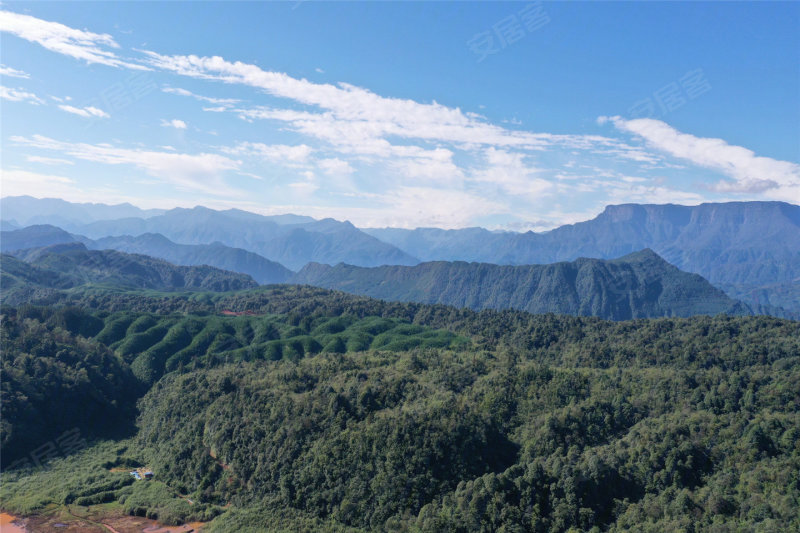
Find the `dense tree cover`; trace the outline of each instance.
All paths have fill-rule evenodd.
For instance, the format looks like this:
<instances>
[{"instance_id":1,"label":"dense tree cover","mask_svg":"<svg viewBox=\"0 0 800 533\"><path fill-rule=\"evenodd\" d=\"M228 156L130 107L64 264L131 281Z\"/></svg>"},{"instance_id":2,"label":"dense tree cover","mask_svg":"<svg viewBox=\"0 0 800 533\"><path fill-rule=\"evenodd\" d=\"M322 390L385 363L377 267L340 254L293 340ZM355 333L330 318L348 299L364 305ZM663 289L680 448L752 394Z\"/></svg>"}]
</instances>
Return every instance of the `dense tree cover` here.
<instances>
[{"instance_id":1,"label":"dense tree cover","mask_svg":"<svg viewBox=\"0 0 800 533\"><path fill-rule=\"evenodd\" d=\"M78 309L66 308L46 324L32 318L5 313L0 318L0 340L3 348L1 389L2 393L2 419L0 423L3 465L25 458L37 462L56 452L61 443L58 439L74 429L83 437L107 433L122 426L129 426L134 414L134 402L140 390L132 373L121 357L102 344L75 335L93 327ZM98 319L94 329L102 323Z\"/></svg>"},{"instance_id":2,"label":"dense tree cover","mask_svg":"<svg viewBox=\"0 0 800 533\"><path fill-rule=\"evenodd\" d=\"M178 265L205 265L249 275L259 283L283 283L294 273L277 263L259 255L240 248L233 248L217 242L210 244L178 244L159 234L149 233L138 235L107 236L97 240L89 239L80 235L73 235L53 225L35 225L20 229L0 232L0 251L5 253L21 250L78 242L85 244L87 248L95 250L115 250L132 254L141 254L165 260Z\"/></svg>"},{"instance_id":3,"label":"dense tree cover","mask_svg":"<svg viewBox=\"0 0 800 533\"><path fill-rule=\"evenodd\" d=\"M396 319L373 317L358 319L352 316L302 318L298 315L240 316L160 314L137 312L98 312L75 307L61 308L25 306L18 309L5 308L0 324L4 354L2 365L2 424L3 462L8 465L66 430L76 428L91 436L104 429L132 424L134 400L166 372L244 361L297 359L322 352L341 353L366 350L401 351L416 347L446 347L467 346L468 340L449 332L406 323Z\"/></svg>"},{"instance_id":4,"label":"dense tree cover","mask_svg":"<svg viewBox=\"0 0 800 533\"><path fill-rule=\"evenodd\" d=\"M247 274L260 284L282 283L289 279L293 272L276 262L244 249L230 247L218 242L207 244L178 244L159 234L148 233L134 237L128 236L105 237L92 242L88 247L99 250L112 249L129 253L142 254L166 260L177 265L208 265L225 270Z\"/></svg>"},{"instance_id":5,"label":"dense tree cover","mask_svg":"<svg viewBox=\"0 0 800 533\"><path fill-rule=\"evenodd\" d=\"M417 349L400 355L322 354L295 362L269 362L248 370L234 366L167 376L141 402L139 443L150 461L175 485L210 503L233 502L238 507L256 507L249 516L269 522L270 512L286 520L286 508L301 513L297 525L320 520L367 530L472 531L561 531L597 528L623 531L692 529L709 531L788 530L800 526L800 413L800 324L763 318L650 321L628 323L628 352L610 364L596 347L599 331L583 336L569 329L571 320L550 317L548 324L557 352L546 344L517 353L511 350L450 352Z\"/></svg>"},{"instance_id":6,"label":"dense tree cover","mask_svg":"<svg viewBox=\"0 0 800 533\"><path fill-rule=\"evenodd\" d=\"M553 312L563 314L594 316L615 320L669 316L691 316L701 314L752 314L747 306L732 299L700 276L684 272L669 264L651 250L647 249L613 260L587 259L543 265L524 265L516 266L459 262L429 262L410 267L391 265L369 268L340 264L336 266L309 264L292 278L293 282L340 290L386 300L444 304L475 309L515 309L536 313Z\"/></svg>"},{"instance_id":7,"label":"dense tree cover","mask_svg":"<svg viewBox=\"0 0 800 533\"><path fill-rule=\"evenodd\" d=\"M138 404L137 432L122 450L102 443L75 456L75 474L47 485L70 459L38 472L5 472L0 496L5 508L26 513L64 502L101 503L172 522L214 517L210 531L592 531L787 531L800 528L800 322L764 317L706 317L610 322L594 318L529 314L516 311L472 311L441 306L384 302L310 287L273 286L236 293L167 293L85 290L56 295L57 306L4 308L3 331L35 327L70 347L94 346L115 361L103 378L126 375L125 382L150 387ZM156 471L156 484L131 483L108 468L144 464ZM7 419L4 359L3 422L18 423L17 417ZM96 447L104 460L102 466L87 459ZM266 348L281 343L280 358ZM31 395L41 393L30 378ZM222 317L224 310L247 314Z\"/></svg>"},{"instance_id":8,"label":"dense tree cover","mask_svg":"<svg viewBox=\"0 0 800 533\"><path fill-rule=\"evenodd\" d=\"M38 289L67 289L90 284L100 284L119 287L169 290L192 289L211 291L227 291L251 288L259 286L250 276L203 265L199 266L179 266L151 257L108 250L88 250L82 243L69 243L15 252L16 258L3 253L0 263L2 269L3 303L12 304L31 303L31 292Z\"/></svg>"}]
</instances>

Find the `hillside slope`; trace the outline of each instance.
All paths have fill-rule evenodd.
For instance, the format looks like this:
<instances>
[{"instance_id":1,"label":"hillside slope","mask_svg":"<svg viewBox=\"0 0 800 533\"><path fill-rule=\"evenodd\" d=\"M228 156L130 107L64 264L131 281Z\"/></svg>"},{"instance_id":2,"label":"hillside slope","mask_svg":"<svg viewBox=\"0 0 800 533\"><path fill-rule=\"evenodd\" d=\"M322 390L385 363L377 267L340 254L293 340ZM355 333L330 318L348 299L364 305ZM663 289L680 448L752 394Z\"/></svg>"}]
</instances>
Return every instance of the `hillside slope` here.
<instances>
[{"instance_id":1,"label":"hillside slope","mask_svg":"<svg viewBox=\"0 0 800 533\"><path fill-rule=\"evenodd\" d=\"M483 263L447 262L429 262L412 267L392 266L364 268L341 264L334 267L316 264L309 265L292 278L292 282L339 290L389 300L437 303L475 309L515 309L536 313L554 313L593 316L616 320L649 317L726 313L749 314L747 306L730 298L698 275L686 273L669 264L651 250L645 250L611 261L582 258L570 263L565 262L545 265L501 266Z\"/></svg>"},{"instance_id":2,"label":"hillside slope","mask_svg":"<svg viewBox=\"0 0 800 533\"><path fill-rule=\"evenodd\" d=\"M800 312L800 302L775 284L800 285L800 206L779 202L733 202L701 204L697 206L628 204L609 206L595 219L561 227L545 233L490 232L479 228L448 230L429 228L406 230L391 228L363 230L425 261L438 260L462 260L517 265L571 261L580 257L613 258L649 247L680 269L702 275L716 286L725 287L728 294L747 299L748 303L774 305Z\"/></svg>"},{"instance_id":3,"label":"hillside slope","mask_svg":"<svg viewBox=\"0 0 800 533\"><path fill-rule=\"evenodd\" d=\"M33 289L61 289L75 287L86 284L99 284L130 288L167 290L184 289L200 289L210 291L226 291L253 288L259 285L249 276L206 266L177 266L162 260L140 255L130 254L109 250L101 251L89 250L82 243L70 243L14 252L16 257L4 254L1 262L4 297L5 304L18 300L10 289L23 292Z\"/></svg>"},{"instance_id":4,"label":"hillside slope","mask_svg":"<svg viewBox=\"0 0 800 533\"><path fill-rule=\"evenodd\" d=\"M206 265L249 275L262 284L281 283L287 280L293 273L282 265L254 253L238 248L233 248L217 242L210 244L186 245L176 244L162 235L149 233L135 237L129 236L109 237L93 240L81 235L72 234L52 225L37 225L10 231L0 231L0 247L4 253L24 249L76 242L84 243L89 249L102 250L110 249L128 253L142 254L168 261L177 265L191 266Z\"/></svg>"},{"instance_id":5,"label":"hillside slope","mask_svg":"<svg viewBox=\"0 0 800 533\"><path fill-rule=\"evenodd\" d=\"M163 259L177 265L207 265L249 275L262 284L283 283L292 276L293 272L279 263L243 249L230 247L220 243L185 245L175 243L160 234L147 233L139 236L106 237L94 241L91 247L95 249L111 249L130 253L143 254Z\"/></svg>"}]
</instances>

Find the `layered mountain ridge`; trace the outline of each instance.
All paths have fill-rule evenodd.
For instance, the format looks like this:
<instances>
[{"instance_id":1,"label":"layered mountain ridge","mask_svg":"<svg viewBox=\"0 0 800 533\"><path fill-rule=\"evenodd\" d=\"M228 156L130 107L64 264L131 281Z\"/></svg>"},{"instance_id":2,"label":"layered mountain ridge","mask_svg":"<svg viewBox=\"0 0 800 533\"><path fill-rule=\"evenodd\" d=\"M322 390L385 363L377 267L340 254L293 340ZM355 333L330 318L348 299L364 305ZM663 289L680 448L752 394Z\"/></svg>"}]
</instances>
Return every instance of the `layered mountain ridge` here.
<instances>
[{"instance_id":1,"label":"layered mountain ridge","mask_svg":"<svg viewBox=\"0 0 800 533\"><path fill-rule=\"evenodd\" d=\"M748 306L732 299L698 275L683 272L665 261L651 250L647 249L612 261L582 258L575 261L541 265L502 266L484 263L448 262L429 262L411 267L391 266L367 268L341 264L334 266L309 264L290 281L387 300L449 305L477 310L488 309L515 309L530 312L598 316L614 320L668 316L690 316L698 314L752 314Z\"/></svg>"},{"instance_id":2,"label":"layered mountain ridge","mask_svg":"<svg viewBox=\"0 0 800 533\"><path fill-rule=\"evenodd\" d=\"M800 206L782 202L739 202L702 204L698 206L631 204L609 206L593 220L563 226L544 233L521 233L492 231L480 228L449 230L435 229L357 228L350 223L295 215L264 216L235 209L220 211L205 208L131 211L132 206L103 206L99 204L73 204L59 200L39 200L28 197L8 197L0 200L5 229L13 229L33 219L51 223L67 220L61 227L90 248L95 245L151 255L182 264L206 263L247 273L261 283L283 282L290 274L278 266L268 267L267 260L297 271L310 262L333 265L342 263L363 267L390 265L412 266L422 261L462 261L512 265L544 264L575 260L581 257L611 259L648 248L682 270L701 275L733 298L743 300L756 312L788 316L800 313ZM4 249L11 238L7 230L0 241ZM31 241L27 246L49 244L44 241ZM126 218L102 219L117 214ZM156 234L173 243L160 242Z\"/></svg>"}]
</instances>

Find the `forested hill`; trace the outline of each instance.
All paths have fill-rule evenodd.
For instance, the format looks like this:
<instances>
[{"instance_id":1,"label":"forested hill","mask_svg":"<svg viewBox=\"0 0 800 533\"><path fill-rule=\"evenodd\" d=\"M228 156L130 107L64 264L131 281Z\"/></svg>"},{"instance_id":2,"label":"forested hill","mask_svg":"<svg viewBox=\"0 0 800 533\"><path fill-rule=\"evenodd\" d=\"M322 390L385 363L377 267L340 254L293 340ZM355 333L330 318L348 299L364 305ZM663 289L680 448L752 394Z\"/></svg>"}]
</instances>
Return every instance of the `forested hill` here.
<instances>
[{"instance_id":1,"label":"forested hill","mask_svg":"<svg viewBox=\"0 0 800 533\"><path fill-rule=\"evenodd\" d=\"M206 266L178 266L151 257L108 250L101 251L89 250L82 243L69 243L15 252L15 257L4 253L0 262L2 272L3 302L10 303L27 301L36 290L66 289L88 284L100 284L126 288L159 289L163 290L186 289L200 289L212 291L225 291L252 288L259 285L249 276Z\"/></svg>"},{"instance_id":2,"label":"forested hill","mask_svg":"<svg viewBox=\"0 0 800 533\"><path fill-rule=\"evenodd\" d=\"M782 202L730 202L726 203L707 203L695 206L640 204L609 205L594 219L562 226L543 233L491 232L481 228L450 230L427 228L408 230L396 228L366 229L364 231L424 261L441 260L456 260L518 265L570 261L580 257L613 258L645 248L651 248L668 261L685 271L699 274L734 297L756 305L773 305L800 312L800 206Z\"/></svg>"},{"instance_id":3,"label":"forested hill","mask_svg":"<svg viewBox=\"0 0 800 533\"><path fill-rule=\"evenodd\" d=\"M102 238L93 242L91 247L95 249L112 249L129 253L142 254L160 258L178 265L208 265L249 275L260 284L282 283L289 279L294 273L282 265L255 253L239 248L230 247L220 243L186 245L174 243L160 234L147 233L136 237L127 236Z\"/></svg>"},{"instance_id":4,"label":"forested hill","mask_svg":"<svg viewBox=\"0 0 800 533\"><path fill-rule=\"evenodd\" d=\"M156 518L163 523L213 519L206 532L527 531L557 533L572 531L644 532L795 531L799 525L800 409L800 322L766 317L703 316L612 322L595 318L529 314L521 311L473 311L437 305L388 302L310 287L279 285L232 293L124 291L72 291L72 306L22 306L0 310L0 333L4 344L1 423L5 466L0 489L4 510L22 514L53 514L60 520L72 520L63 507L94 513L121 512ZM35 457L28 452L75 430L91 445L41 469L25 469ZM136 430L123 440L106 441L110 422L133 422L136 409ZM144 465L156 472L152 481L134 481L124 469Z\"/></svg>"},{"instance_id":5,"label":"forested hill","mask_svg":"<svg viewBox=\"0 0 800 533\"><path fill-rule=\"evenodd\" d=\"M252 252L239 248L230 247L218 242L207 244L178 244L159 234L149 233L137 236L111 236L93 240L81 235L71 234L60 228L50 225L35 225L22 228L0 232L0 248L3 252L12 253L18 250L77 242L85 244L89 249L100 250L110 249L128 253L142 254L165 260L178 265L190 266L205 265L250 275L258 282L264 284L285 282L293 273L280 264Z\"/></svg>"},{"instance_id":6,"label":"forested hill","mask_svg":"<svg viewBox=\"0 0 800 533\"><path fill-rule=\"evenodd\" d=\"M411 267L393 266L365 268L342 264L333 267L317 264L308 265L292 278L291 282L330 288L387 300L438 303L474 309L516 309L536 313L553 313L602 317L614 320L649 317L728 313L733 314L750 314L748 306L729 297L698 275L683 272L666 262L651 250L647 249L611 261L581 258L576 261L544 265L503 266L481 263L449 262L430 262Z\"/></svg>"}]
</instances>

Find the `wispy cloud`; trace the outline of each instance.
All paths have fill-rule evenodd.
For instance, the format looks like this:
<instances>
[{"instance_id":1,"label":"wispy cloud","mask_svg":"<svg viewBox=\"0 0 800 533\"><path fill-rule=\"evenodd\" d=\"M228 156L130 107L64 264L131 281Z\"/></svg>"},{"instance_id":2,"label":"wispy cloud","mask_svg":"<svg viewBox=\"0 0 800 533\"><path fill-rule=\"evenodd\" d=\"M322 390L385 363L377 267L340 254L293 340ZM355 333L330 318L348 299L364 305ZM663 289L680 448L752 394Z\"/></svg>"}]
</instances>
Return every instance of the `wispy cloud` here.
<instances>
[{"instance_id":1,"label":"wispy cloud","mask_svg":"<svg viewBox=\"0 0 800 533\"><path fill-rule=\"evenodd\" d=\"M40 173L19 169L2 169L0 172L0 179L2 182L2 189L3 195L8 196L29 195L27 194L40 195L46 190L48 195L62 197L73 196L76 191L76 185L73 179L57 175Z\"/></svg>"},{"instance_id":2,"label":"wispy cloud","mask_svg":"<svg viewBox=\"0 0 800 533\"><path fill-rule=\"evenodd\" d=\"M4 65L0 65L0 76L4 76L27 79L30 78L29 74L23 71L18 70Z\"/></svg>"},{"instance_id":3,"label":"wispy cloud","mask_svg":"<svg viewBox=\"0 0 800 533\"><path fill-rule=\"evenodd\" d=\"M575 135L560 135L511 130L489 123L477 115L436 103L421 103L408 99L384 97L366 89L345 83L336 85L315 83L304 79L298 79L283 73L263 70L258 66L237 61L232 63L219 56L203 57L192 55L164 55L151 51L143 51L150 66L190 77L245 85L259 89L277 97L320 108L320 113L264 108L236 111L249 118L264 118L289 122L299 130L326 140L348 141L354 143L392 136L438 142L447 142L479 146L511 146L534 149L553 144L564 144L574 146L589 146L595 143L613 143L612 139L597 136Z\"/></svg>"},{"instance_id":4,"label":"wispy cloud","mask_svg":"<svg viewBox=\"0 0 800 533\"><path fill-rule=\"evenodd\" d=\"M150 175L181 188L228 196L238 196L241 192L228 186L221 177L225 171L240 169L240 162L218 154L209 153L191 154L122 148L106 144L71 143L59 141L40 135L29 137L12 136L10 140L22 145L63 153L78 159L112 165L132 165L143 170Z\"/></svg>"},{"instance_id":5,"label":"wispy cloud","mask_svg":"<svg viewBox=\"0 0 800 533\"><path fill-rule=\"evenodd\" d=\"M325 173L329 175L345 175L352 174L355 170L348 162L337 158L330 158L328 159L322 159L317 162L317 166Z\"/></svg>"},{"instance_id":6,"label":"wispy cloud","mask_svg":"<svg viewBox=\"0 0 800 533\"><path fill-rule=\"evenodd\" d=\"M529 227L555 226L610 201L678 201L691 204L727 192L744 192L796 201L800 197L797 164L762 157L718 139L703 139L682 133L657 120L604 117L598 122L615 124L610 136L583 134L556 134L524 129L518 121L497 121L467 110L430 101L386 97L348 83L319 83L216 56L164 55L151 51L124 52L110 35L71 28L24 15L0 11L0 29L61 54L90 63L123 68L160 70L157 74L137 72L131 76L172 75L170 81L216 94L185 78L210 81L204 85L219 88L224 84L244 86L222 93L238 96L248 87L253 95L245 99L206 96L173 85L161 88L163 93L195 99L205 111L226 113L270 128L268 143L256 136L232 146L196 148L200 153L181 153L173 147L127 148L119 145L64 142L41 136L15 137L15 142L80 160L112 165L129 165L177 188L253 202L267 197L279 204L293 202L304 212L356 219L363 225L377 225L458 227L477 223L476 219L511 221ZM707 170L699 180L674 168L679 159L722 172L727 178L710 186ZM279 167L247 194L228 185L227 172L260 179L262 170ZM86 117L121 116L112 105L93 104L99 107L57 106L62 110ZM21 89L2 89L4 99L43 104L42 98ZM72 164L68 159L32 155L26 161L41 164ZM162 119L160 125L181 130L189 128L183 119ZM158 90L154 81L148 79L150 90ZM249 124L240 131L258 131ZM183 192L177 202L193 196ZM59 104L75 103L52 97ZM170 110L155 116L174 116Z\"/></svg>"},{"instance_id":7,"label":"wispy cloud","mask_svg":"<svg viewBox=\"0 0 800 533\"><path fill-rule=\"evenodd\" d=\"M174 119L170 120L162 119L161 122L161 126L165 127L169 127L181 130L187 129L187 123L182 120L178 119Z\"/></svg>"},{"instance_id":8,"label":"wispy cloud","mask_svg":"<svg viewBox=\"0 0 800 533\"><path fill-rule=\"evenodd\" d=\"M660 120L646 118L629 120L614 115L614 117L600 117L600 122L610 122L619 130L631 133L643 139L652 147L697 165L719 171L733 179L721 181L713 186L714 190L721 192L748 193L763 193L768 192L774 197L795 202L800 196L800 164L756 155L752 150L739 146L731 145L719 138L704 138L681 132Z\"/></svg>"},{"instance_id":9,"label":"wispy cloud","mask_svg":"<svg viewBox=\"0 0 800 533\"><path fill-rule=\"evenodd\" d=\"M222 148L223 152L231 155L246 156L250 156L274 162L281 162L289 164L306 164L313 150L310 146L304 144L298 145L289 145L277 144L269 145L264 143L250 142L243 142L231 147L226 147Z\"/></svg>"},{"instance_id":10,"label":"wispy cloud","mask_svg":"<svg viewBox=\"0 0 800 533\"><path fill-rule=\"evenodd\" d=\"M205 96L196 94L181 88L166 87L161 90L166 93L184 96L191 97L199 101L208 102L226 108L235 105L241 101L237 99L227 98L218 98Z\"/></svg>"},{"instance_id":11,"label":"wispy cloud","mask_svg":"<svg viewBox=\"0 0 800 533\"><path fill-rule=\"evenodd\" d=\"M304 171L301 175L303 179L288 184L288 188L295 193L295 196L302 197L309 197L320 188L315 174L311 171Z\"/></svg>"},{"instance_id":12,"label":"wispy cloud","mask_svg":"<svg viewBox=\"0 0 800 533\"><path fill-rule=\"evenodd\" d=\"M549 180L543 179L538 175L539 170L525 163L525 155L489 147L485 153L486 167L476 173L474 179L498 187L508 194L523 196L533 200L538 199L548 191L553 189L553 185Z\"/></svg>"},{"instance_id":13,"label":"wispy cloud","mask_svg":"<svg viewBox=\"0 0 800 533\"><path fill-rule=\"evenodd\" d=\"M80 108L74 106L62 104L63 105L58 105L58 108L69 113L75 114L87 118L110 118L110 115L101 109L91 106Z\"/></svg>"},{"instance_id":14,"label":"wispy cloud","mask_svg":"<svg viewBox=\"0 0 800 533\"><path fill-rule=\"evenodd\" d=\"M44 104L44 101L36 95L23 89L16 89L0 86L0 98L11 101L20 102L24 102L36 105Z\"/></svg>"},{"instance_id":15,"label":"wispy cloud","mask_svg":"<svg viewBox=\"0 0 800 533\"><path fill-rule=\"evenodd\" d=\"M73 161L61 158L54 158L41 156L37 156L27 155L26 160L30 162L56 166L63 165L74 165Z\"/></svg>"},{"instance_id":16,"label":"wispy cloud","mask_svg":"<svg viewBox=\"0 0 800 533\"><path fill-rule=\"evenodd\" d=\"M99 34L87 31L75 29L59 23L47 21L31 16L5 11L0 11L0 31L10 33L28 41L36 43L52 51L85 61L90 64L94 63L117 67L123 67L141 70L150 70L146 66L129 62L118 57L111 49L120 48L110 34Z\"/></svg>"}]
</instances>

